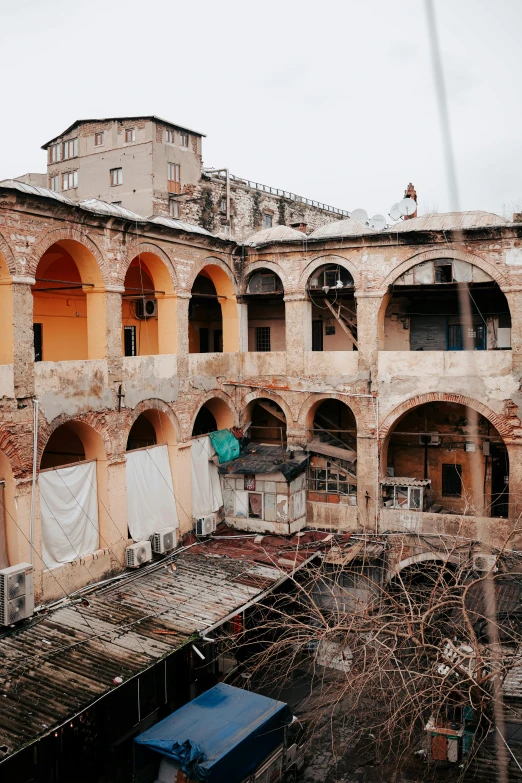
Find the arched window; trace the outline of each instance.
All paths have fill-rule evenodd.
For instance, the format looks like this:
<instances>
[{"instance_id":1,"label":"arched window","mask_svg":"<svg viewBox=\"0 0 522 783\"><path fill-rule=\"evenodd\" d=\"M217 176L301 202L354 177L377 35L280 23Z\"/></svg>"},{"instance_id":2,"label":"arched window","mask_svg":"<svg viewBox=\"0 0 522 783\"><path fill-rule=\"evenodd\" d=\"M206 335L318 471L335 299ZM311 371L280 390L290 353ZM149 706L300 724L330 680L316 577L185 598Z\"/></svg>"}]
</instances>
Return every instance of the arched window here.
<instances>
[{"instance_id":1,"label":"arched window","mask_svg":"<svg viewBox=\"0 0 522 783\"><path fill-rule=\"evenodd\" d=\"M248 311L248 351L255 352L284 351L286 346L285 335L285 307L283 286L279 276L269 269L256 270L250 277L244 297L247 303Z\"/></svg>"},{"instance_id":2,"label":"arched window","mask_svg":"<svg viewBox=\"0 0 522 783\"><path fill-rule=\"evenodd\" d=\"M189 353L234 352L239 350L239 318L236 298L231 280L222 268L214 264L209 264L203 268L196 278L192 287L189 311Z\"/></svg>"}]
</instances>

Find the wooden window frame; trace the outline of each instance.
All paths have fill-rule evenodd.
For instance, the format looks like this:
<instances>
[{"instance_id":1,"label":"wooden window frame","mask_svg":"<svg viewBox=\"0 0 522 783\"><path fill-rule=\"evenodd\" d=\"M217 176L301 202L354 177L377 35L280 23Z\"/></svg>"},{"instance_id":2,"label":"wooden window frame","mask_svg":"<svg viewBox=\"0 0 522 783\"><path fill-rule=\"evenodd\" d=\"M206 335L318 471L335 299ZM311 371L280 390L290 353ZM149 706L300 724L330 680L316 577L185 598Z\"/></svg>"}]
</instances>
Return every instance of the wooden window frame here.
<instances>
[{"instance_id":1,"label":"wooden window frame","mask_svg":"<svg viewBox=\"0 0 522 783\"><path fill-rule=\"evenodd\" d=\"M63 143L63 151L62 160L69 160L78 157L78 137L66 140Z\"/></svg>"},{"instance_id":2,"label":"wooden window frame","mask_svg":"<svg viewBox=\"0 0 522 783\"><path fill-rule=\"evenodd\" d=\"M175 131L171 129L166 129L166 143L173 144L175 144Z\"/></svg>"},{"instance_id":3,"label":"wooden window frame","mask_svg":"<svg viewBox=\"0 0 522 783\"><path fill-rule=\"evenodd\" d=\"M54 192L60 192L60 174L56 174L49 177L49 183L50 189Z\"/></svg>"},{"instance_id":4,"label":"wooden window frame","mask_svg":"<svg viewBox=\"0 0 522 783\"><path fill-rule=\"evenodd\" d=\"M117 167L110 169L110 187L114 187L122 185L123 181L122 171L122 167Z\"/></svg>"},{"instance_id":5,"label":"wooden window frame","mask_svg":"<svg viewBox=\"0 0 522 783\"><path fill-rule=\"evenodd\" d=\"M96 132L95 135L95 141L94 143L96 147L103 146L104 144L104 133L103 131L101 132Z\"/></svg>"},{"instance_id":6,"label":"wooden window frame","mask_svg":"<svg viewBox=\"0 0 522 783\"><path fill-rule=\"evenodd\" d=\"M190 143L190 141L189 134L185 132L180 132L180 147L184 148L188 148Z\"/></svg>"},{"instance_id":7,"label":"wooden window frame","mask_svg":"<svg viewBox=\"0 0 522 783\"><path fill-rule=\"evenodd\" d=\"M125 128L125 143L131 143L135 142L136 138L136 130L135 126L130 128ZM130 139L129 137L130 134Z\"/></svg>"},{"instance_id":8,"label":"wooden window frame","mask_svg":"<svg viewBox=\"0 0 522 783\"><path fill-rule=\"evenodd\" d=\"M168 162L167 165L167 186L168 192L173 193L179 194L181 192L180 177L180 163ZM173 178L170 177L174 174Z\"/></svg>"},{"instance_id":9,"label":"wooden window frame","mask_svg":"<svg viewBox=\"0 0 522 783\"><path fill-rule=\"evenodd\" d=\"M50 164L60 162L62 159L62 145L60 142L49 146L49 152L48 161Z\"/></svg>"},{"instance_id":10,"label":"wooden window frame","mask_svg":"<svg viewBox=\"0 0 522 783\"><path fill-rule=\"evenodd\" d=\"M78 170L62 172L62 188L63 192L64 192L78 188Z\"/></svg>"}]
</instances>

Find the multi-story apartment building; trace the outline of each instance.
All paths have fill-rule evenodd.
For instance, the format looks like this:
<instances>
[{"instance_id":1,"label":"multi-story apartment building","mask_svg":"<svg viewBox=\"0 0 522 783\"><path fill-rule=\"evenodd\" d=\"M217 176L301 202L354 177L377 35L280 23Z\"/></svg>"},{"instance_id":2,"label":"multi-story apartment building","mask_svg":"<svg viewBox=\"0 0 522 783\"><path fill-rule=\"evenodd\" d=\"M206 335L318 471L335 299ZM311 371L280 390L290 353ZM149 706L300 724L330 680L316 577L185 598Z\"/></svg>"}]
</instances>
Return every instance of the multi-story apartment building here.
<instances>
[{"instance_id":1,"label":"multi-story apartment building","mask_svg":"<svg viewBox=\"0 0 522 783\"><path fill-rule=\"evenodd\" d=\"M243 240L257 229L283 224L307 226L312 230L332 220L348 216L347 212L285 191L233 176L226 170L204 170L202 160L202 134L154 116L78 120L42 147L47 153L47 186L55 192L64 193L75 202L94 198L118 205L144 216L160 215L187 220L213 232ZM29 184L43 185L40 174L29 174L19 179Z\"/></svg>"}]
</instances>

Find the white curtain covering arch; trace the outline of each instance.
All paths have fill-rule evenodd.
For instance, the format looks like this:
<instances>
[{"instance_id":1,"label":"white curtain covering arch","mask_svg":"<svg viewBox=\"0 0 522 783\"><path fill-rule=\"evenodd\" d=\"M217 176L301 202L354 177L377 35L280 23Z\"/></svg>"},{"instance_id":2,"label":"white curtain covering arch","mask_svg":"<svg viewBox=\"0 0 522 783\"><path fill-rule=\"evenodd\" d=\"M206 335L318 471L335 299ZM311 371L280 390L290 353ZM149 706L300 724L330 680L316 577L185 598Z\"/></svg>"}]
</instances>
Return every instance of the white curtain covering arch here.
<instances>
[{"instance_id":1,"label":"white curtain covering arch","mask_svg":"<svg viewBox=\"0 0 522 783\"><path fill-rule=\"evenodd\" d=\"M134 541L148 540L153 533L166 527L178 528L179 524L174 492L168 449L167 444L126 452L126 489L128 526L131 537Z\"/></svg>"},{"instance_id":2,"label":"white curtain covering arch","mask_svg":"<svg viewBox=\"0 0 522 783\"><path fill-rule=\"evenodd\" d=\"M223 504L223 499L220 480L217 466L210 460L216 453L208 435L192 440L191 445L192 487L192 514L195 519L219 510Z\"/></svg>"},{"instance_id":3,"label":"white curtain covering arch","mask_svg":"<svg viewBox=\"0 0 522 783\"><path fill-rule=\"evenodd\" d=\"M99 548L98 498L95 461L91 461L39 473L40 507L42 538L42 558L47 569L52 569L92 553Z\"/></svg>"}]
</instances>

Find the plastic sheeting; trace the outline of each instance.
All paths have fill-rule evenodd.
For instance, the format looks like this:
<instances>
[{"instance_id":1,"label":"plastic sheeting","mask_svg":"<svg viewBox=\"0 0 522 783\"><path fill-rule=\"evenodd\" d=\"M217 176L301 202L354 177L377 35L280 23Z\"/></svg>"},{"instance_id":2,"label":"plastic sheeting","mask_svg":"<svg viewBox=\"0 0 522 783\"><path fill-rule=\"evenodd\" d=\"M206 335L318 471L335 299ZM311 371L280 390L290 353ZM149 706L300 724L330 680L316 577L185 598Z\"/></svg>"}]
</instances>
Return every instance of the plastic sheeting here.
<instances>
[{"instance_id":1,"label":"plastic sheeting","mask_svg":"<svg viewBox=\"0 0 522 783\"><path fill-rule=\"evenodd\" d=\"M126 489L128 524L130 535L134 541L147 540L154 532L166 527L175 527L179 526L167 445L162 445L126 453Z\"/></svg>"},{"instance_id":2,"label":"plastic sheeting","mask_svg":"<svg viewBox=\"0 0 522 783\"><path fill-rule=\"evenodd\" d=\"M191 449L192 475L192 516L198 518L216 511L223 505L223 499L217 465L209 460L216 454L208 435L192 440Z\"/></svg>"},{"instance_id":3,"label":"plastic sheeting","mask_svg":"<svg viewBox=\"0 0 522 783\"><path fill-rule=\"evenodd\" d=\"M220 464L236 458L238 457L240 452L239 441L229 429L224 429L209 434L210 439L214 448L215 448L218 458Z\"/></svg>"},{"instance_id":4,"label":"plastic sheeting","mask_svg":"<svg viewBox=\"0 0 522 783\"><path fill-rule=\"evenodd\" d=\"M40 504L42 531L42 557L45 565L49 570L96 551L99 547L98 506L96 471L96 462L83 462L77 465L46 471L39 474Z\"/></svg>"}]
</instances>

